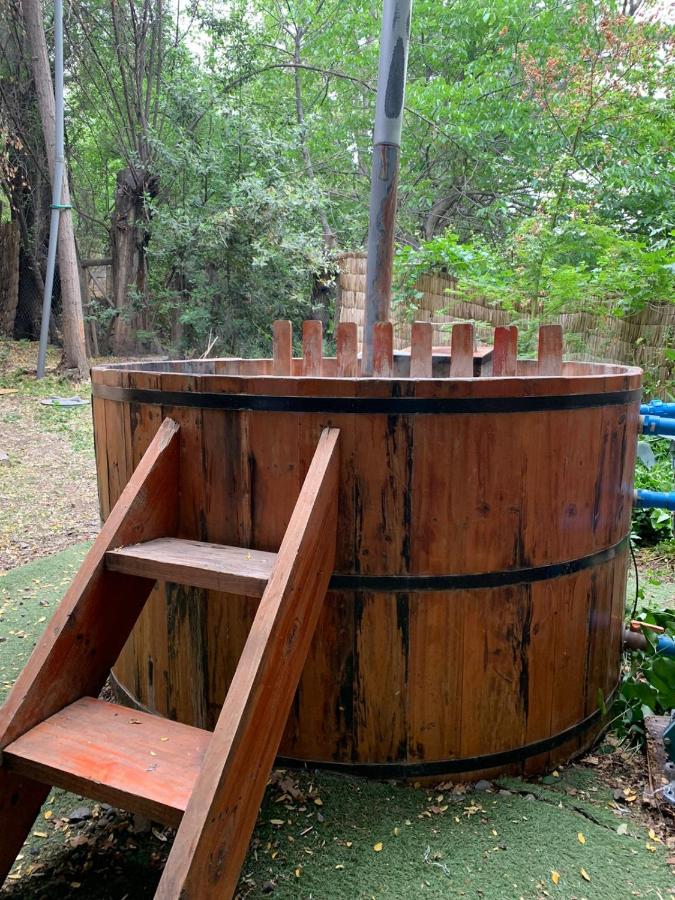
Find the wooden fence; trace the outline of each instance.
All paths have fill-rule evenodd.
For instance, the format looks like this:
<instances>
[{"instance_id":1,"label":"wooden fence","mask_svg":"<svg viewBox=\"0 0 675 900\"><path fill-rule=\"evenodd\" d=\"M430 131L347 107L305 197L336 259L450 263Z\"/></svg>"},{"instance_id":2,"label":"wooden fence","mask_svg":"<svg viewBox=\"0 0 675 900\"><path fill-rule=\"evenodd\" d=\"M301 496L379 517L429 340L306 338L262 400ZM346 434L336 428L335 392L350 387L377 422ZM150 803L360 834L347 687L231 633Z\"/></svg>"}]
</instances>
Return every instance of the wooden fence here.
<instances>
[{"instance_id":1,"label":"wooden fence","mask_svg":"<svg viewBox=\"0 0 675 900\"><path fill-rule=\"evenodd\" d=\"M622 317L576 312L559 315L551 320L562 325L565 338L565 354L568 359L604 361L638 365L648 370L653 377L663 382L673 378L675 367L665 351L675 349L675 303L650 304L638 313ZM494 326L507 325L517 320L523 330L527 328L528 316L524 312L512 313L491 305L480 298L468 298L457 294L457 282L450 277L442 274L427 274L419 278L415 288L422 294L414 319L421 321L430 321L434 326L433 346L441 346L450 344L450 324L459 321L475 322L478 341L487 340ZM339 274L336 307L336 316L340 322L356 322L358 330L358 345L361 350L365 312L366 257L364 253L348 253L339 257ZM401 349L410 345L410 318L393 308L394 349Z\"/></svg>"}]
</instances>

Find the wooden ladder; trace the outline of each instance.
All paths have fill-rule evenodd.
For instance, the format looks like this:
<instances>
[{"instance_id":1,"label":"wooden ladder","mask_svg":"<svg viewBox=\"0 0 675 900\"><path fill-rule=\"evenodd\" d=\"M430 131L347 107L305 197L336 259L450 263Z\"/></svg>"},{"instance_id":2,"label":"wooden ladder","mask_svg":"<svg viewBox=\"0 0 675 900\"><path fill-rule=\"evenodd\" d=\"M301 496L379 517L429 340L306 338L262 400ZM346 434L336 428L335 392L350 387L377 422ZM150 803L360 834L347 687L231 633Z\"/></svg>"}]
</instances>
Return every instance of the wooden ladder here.
<instances>
[{"instance_id":1,"label":"wooden ladder","mask_svg":"<svg viewBox=\"0 0 675 900\"><path fill-rule=\"evenodd\" d=\"M165 419L102 529L0 712L0 885L17 857L52 784L135 812L179 828L156 894L156 898L228 898L234 893L264 791L317 622L334 563L336 537L339 431L327 428L322 433L278 554L178 539L179 425ZM213 733L96 699L157 578L262 599Z\"/></svg>"}]
</instances>

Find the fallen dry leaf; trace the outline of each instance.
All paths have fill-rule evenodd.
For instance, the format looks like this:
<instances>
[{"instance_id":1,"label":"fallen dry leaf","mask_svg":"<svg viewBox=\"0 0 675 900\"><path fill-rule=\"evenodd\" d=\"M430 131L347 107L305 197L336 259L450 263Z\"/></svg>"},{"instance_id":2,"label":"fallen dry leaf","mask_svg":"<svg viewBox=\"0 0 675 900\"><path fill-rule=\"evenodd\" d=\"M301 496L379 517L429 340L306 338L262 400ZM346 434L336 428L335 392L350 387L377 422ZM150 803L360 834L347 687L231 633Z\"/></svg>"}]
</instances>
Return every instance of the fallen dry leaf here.
<instances>
[{"instance_id":1,"label":"fallen dry leaf","mask_svg":"<svg viewBox=\"0 0 675 900\"><path fill-rule=\"evenodd\" d=\"M589 882L591 881L591 877L590 876L584 868L583 867L580 869L580 873L583 879Z\"/></svg>"},{"instance_id":2,"label":"fallen dry leaf","mask_svg":"<svg viewBox=\"0 0 675 900\"><path fill-rule=\"evenodd\" d=\"M383 847L383 843L382 842L378 842L374 844L373 849L376 853L382 851Z\"/></svg>"},{"instance_id":3,"label":"fallen dry leaf","mask_svg":"<svg viewBox=\"0 0 675 900\"><path fill-rule=\"evenodd\" d=\"M556 870L552 870L551 873L551 881L557 886L560 880L560 874Z\"/></svg>"},{"instance_id":4,"label":"fallen dry leaf","mask_svg":"<svg viewBox=\"0 0 675 900\"><path fill-rule=\"evenodd\" d=\"M586 843L586 839L583 833L579 832L577 836L578 838L579 843L582 844L582 845Z\"/></svg>"}]
</instances>

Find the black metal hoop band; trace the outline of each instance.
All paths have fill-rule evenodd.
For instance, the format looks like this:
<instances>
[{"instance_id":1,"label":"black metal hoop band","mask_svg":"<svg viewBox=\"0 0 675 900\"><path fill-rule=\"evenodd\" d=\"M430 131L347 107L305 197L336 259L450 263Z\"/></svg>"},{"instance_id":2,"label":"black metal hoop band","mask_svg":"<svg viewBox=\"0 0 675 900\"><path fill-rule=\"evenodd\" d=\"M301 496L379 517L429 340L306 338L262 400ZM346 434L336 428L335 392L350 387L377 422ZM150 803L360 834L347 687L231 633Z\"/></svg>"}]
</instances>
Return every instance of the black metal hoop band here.
<instances>
[{"instance_id":1,"label":"black metal hoop band","mask_svg":"<svg viewBox=\"0 0 675 900\"><path fill-rule=\"evenodd\" d=\"M627 547L628 535L614 545L589 555L562 562L535 567L469 574L425 575L383 575L333 574L328 589L341 591L399 593L435 591L466 590L503 587L517 584L532 583L559 578L608 562L617 557Z\"/></svg>"},{"instance_id":2,"label":"black metal hoop band","mask_svg":"<svg viewBox=\"0 0 675 900\"><path fill-rule=\"evenodd\" d=\"M287 767L298 767L332 771L357 776L366 776L385 780L433 776L440 776L487 770L493 768L507 766L550 751L566 743L602 721L605 712L601 709L597 709L579 722L552 736L518 747L494 753L477 756L415 763L346 763L330 761L308 761L285 757L278 757L275 765ZM618 687L617 683L604 702L605 710L610 710Z\"/></svg>"},{"instance_id":3,"label":"black metal hoop band","mask_svg":"<svg viewBox=\"0 0 675 900\"><path fill-rule=\"evenodd\" d=\"M399 397L331 397L309 396L271 396L190 391L170 391L116 387L94 383L91 391L95 398L113 401L174 407L252 411L341 414L379 414L400 415L423 414L484 414L572 410L639 403L641 390L611 392L607 393L519 397L433 398Z\"/></svg>"}]
</instances>

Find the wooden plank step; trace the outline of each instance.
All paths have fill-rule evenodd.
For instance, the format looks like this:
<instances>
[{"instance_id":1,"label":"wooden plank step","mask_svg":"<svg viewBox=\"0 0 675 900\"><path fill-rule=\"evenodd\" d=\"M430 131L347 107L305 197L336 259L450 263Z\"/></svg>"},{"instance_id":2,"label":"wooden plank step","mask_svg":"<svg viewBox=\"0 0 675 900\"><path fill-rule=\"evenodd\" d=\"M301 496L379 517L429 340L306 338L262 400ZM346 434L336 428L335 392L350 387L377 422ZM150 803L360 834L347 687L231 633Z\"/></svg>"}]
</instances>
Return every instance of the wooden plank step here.
<instances>
[{"instance_id":1,"label":"wooden plank step","mask_svg":"<svg viewBox=\"0 0 675 900\"><path fill-rule=\"evenodd\" d=\"M175 538L161 538L144 543L115 549L106 554L106 566L110 570L147 578L167 580L173 582L216 591L254 597L261 597L269 579L277 554L275 553Z\"/></svg>"},{"instance_id":2,"label":"wooden plank step","mask_svg":"<svg viewBox=\"0 0 675 900\"><path fill-rule=\"evenodd\" d=\"M179 824L193 790L207 748L212 736L210 732L85 696L31 729L6 747L2 755L3 767L34 780L70 790L95 800L112 804L174 827Z\"/></svg>"}]
</instances>

